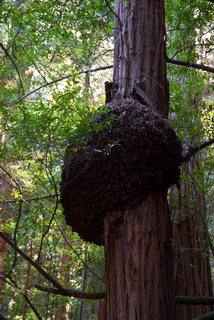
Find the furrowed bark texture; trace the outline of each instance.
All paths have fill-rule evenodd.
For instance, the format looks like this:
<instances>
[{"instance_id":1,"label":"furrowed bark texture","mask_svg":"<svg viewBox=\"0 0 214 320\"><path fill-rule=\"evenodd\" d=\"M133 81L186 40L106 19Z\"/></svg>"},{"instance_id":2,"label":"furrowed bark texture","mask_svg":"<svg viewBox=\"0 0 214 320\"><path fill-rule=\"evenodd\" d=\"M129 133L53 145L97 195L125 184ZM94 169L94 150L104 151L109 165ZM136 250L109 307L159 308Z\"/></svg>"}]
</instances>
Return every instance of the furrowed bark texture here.
<instances>
[{"instance_id":1,"label":"furrowed bark texture","mask_svg":"<svg viewBox=\"0 0 214 320\"><path fill-rule=\"evenodd\" d=\"M155 194L150 194L146 200L126 210L125 213L117 212L106 217L104 223L105 243L107 302L107 320L117 319L120 320L174 320L174 300L173 277L172 230L167 200L166 191L162 191Z\"/></svg>"},{"instance_id":2,"label":"furrowed bark texture","mask_svg":"<svg viewBox=\"0 0 214 320\"><path fill-rule=\"evenodd\" d=\"M174 209L173 214L174 223L173 228L173 235L175 258L174 266L175 288L175 295L198 297L212 296L212 284L210 266L209 252L207 252L208 244L201 220L196 210L196 206L199 205L201 211L206 218L206 214L205 197L199 193L197 197L197 202L194 197L191 182L181 184L181 195L176 195L178 204L178 210ZM210 313L213 309L213 307L208 305L206 306L176 305L176 320L186 320L193 319L202 314ZM191 162L194 169L196 169L198 164L198 160L194 159ZM185 166L181 170L188 170Z\"/></svg>"},{"instance_id":3,"label":"furrowed bark texture","mask_svg":"<svg viewBox=\"0 0 214 320\"><path fill-rule=\"evenodd\" d=\"M116 0L115 17L114 63L113 82L117 89L116 98L128 98L132 97L144 104L155 107L156 110L161 112L162 116L167 117L169 104L168 83L166 79L166 44L164 0L133 0L129 2ZM143 91L139 94L138 87Z\"/></svg>"}]
</instances>

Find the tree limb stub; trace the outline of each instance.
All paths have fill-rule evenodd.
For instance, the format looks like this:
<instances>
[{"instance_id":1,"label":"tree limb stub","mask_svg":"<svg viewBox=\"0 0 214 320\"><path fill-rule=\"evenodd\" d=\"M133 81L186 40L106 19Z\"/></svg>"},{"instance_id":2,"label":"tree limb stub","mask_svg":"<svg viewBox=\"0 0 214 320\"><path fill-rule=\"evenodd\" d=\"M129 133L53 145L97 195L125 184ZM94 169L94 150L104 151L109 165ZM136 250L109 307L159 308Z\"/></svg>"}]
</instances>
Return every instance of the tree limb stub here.
<instances>
[{"instance_id":1,"label":"tree limb stub","mask_svg":"<svg viewBox=\"0 0 214 320\"><path fill-rule=\"evenodd\" d=\"M47 292L61 295L65 296L69 296L77 298L86 299L104 299L106 298L106 294L105 292L97 293L90 293L73 290L67 289L65 289L63 293L56 289L48 287L46 287L36 284L34 284L35 288L36 288L39 290Z\"/></svg>"}]
</instances>

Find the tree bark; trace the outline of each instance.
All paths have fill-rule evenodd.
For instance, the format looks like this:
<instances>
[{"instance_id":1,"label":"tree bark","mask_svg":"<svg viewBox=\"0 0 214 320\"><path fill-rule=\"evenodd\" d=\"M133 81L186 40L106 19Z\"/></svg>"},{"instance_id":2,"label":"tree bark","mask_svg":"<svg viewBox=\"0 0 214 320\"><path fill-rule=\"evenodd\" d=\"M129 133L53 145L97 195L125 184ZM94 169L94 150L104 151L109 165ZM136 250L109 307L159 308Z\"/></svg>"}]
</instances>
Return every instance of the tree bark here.
<instances>
[{"instance_id":1,"label":"tree bark","mask_svg":"<svg viewBox=\"0 0 214 320\"><path fill-rule=\"evenodd\" d=\"M107 299L106 298L107 320L115 319L120 320L174 320L175 305L173 271L172 227L167 198L167 189L155 193L150 193L147 198L122 212L118 211L110 214L105 218L104 227ZM134 99L160 112L167 119L169 102L169 89L166 77L166 44L165 21L164 0L133 0L129 2L116 0L115 20L114 60L113 83L113 99Z\"/></svg>"},{"instance_id":2,"label":"tree bark","mask_svg":"<svg viewBox=\"0 0 214 320\"><path fill-rule=\"evenodd\" d=\"M146 200L126 210L124 213L119 211L107 217L104 222L105 244L106 272L107 302L107 320L117 319L120 320L149 320L153 319L158 320L174 320L174 301L173 272L172 229L166 191L162 191L155 194L150 194Z\"/></svg>"},{"instance_id":3,"label":"tree bark","mask_svg":"<svg viewBox=\"0 0 214 320\"><path fill-rule=\"evenodd\" d=\"M132 97L147 105L152 106L166 118L168 114L169 98L169 92L168 83L166 77L166 40L165 21L164 0L133 0L130 2L116 0L115 17L114 63L113 76L114 87L118 88L116 95L117 98L128 98ZM142 90L140 93L138 87Z\"/></svg>"},{"instance_id":4,"label":"tree bark","mask_svg":"<svg viewBox=\"0 0 214 320\"><path fill-rule=\"evenodd\" d=\"M65 265L71 260L70 255L67 254L66 251L68 248L68 244L65 242L63 246L63 250L61 262L60 279L60 283L65 286L65 285L69 283L69 270L67 270L65 269ZM62 302L58 304L59 311L58 309L55 315L55 320L61 320L66 319L66 303L64 302Z\"/></svg>"},{"instance_id":5,"label":"tree bark","mask_svg":"<svg viewBox=\"0 0 214 320\"><path fill-rule=\"evenodd\" d=\"M207 249L208 245L205 233L203 229L202 222L197 213L196 205L199 205L200 209L204 216L206 216L205 196L198 194L197 197L197 202L194 198L192 183L186 183L181 184L181 195L177 195L178 209L173 211L173 218L174 222L173 229L173 235L175 258L174 266L175 286L175 294L180 296L201 297L207 296L212 297L212 285L210 263L208 250ZM176 320L186 320L193 319L202 314L208 313L212 311L212 307L207 305L207 306L176 305ZM194 169L197 165L196 159L191 160ZM182 170L188 170L184 166Z\"/></svg>"}]
</instances>

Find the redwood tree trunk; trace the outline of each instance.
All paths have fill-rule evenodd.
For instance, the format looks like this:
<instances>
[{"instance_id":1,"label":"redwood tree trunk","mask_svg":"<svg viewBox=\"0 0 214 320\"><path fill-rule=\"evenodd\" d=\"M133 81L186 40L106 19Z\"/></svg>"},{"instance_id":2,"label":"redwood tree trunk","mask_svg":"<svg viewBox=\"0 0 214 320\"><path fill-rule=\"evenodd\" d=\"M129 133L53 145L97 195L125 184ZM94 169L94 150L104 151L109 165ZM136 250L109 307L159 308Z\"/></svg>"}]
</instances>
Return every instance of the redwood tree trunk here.
<instances>
[{"instance_id":1,"label":"redwood tree trunk","mask_svg":"<svg viewBox=\"0 0 214 320\"><path fill-rule=\"evenodd\" d=\"M128 98L132 97L146 105L153 106L157 110L165 117L168 115L169 95L168 83L166 77L166 40L165 21L164 0L133 0L130 2L116 0L115 17L114 63L113 81L118 89L116 97L121 98Z\"/></svg>"},{"instance_id":2,"label":"redwood tree trunk","mask_svg":"<svg viewBox=\"0 0 214 320\"><path fill-rule=\"evenodd\" d=\"M172 236L172 228L167 199L167 189L155 193L151 193L147 198L122 212L118 211L106 217L104 224L106 271L107 300L107 320L129 320L174 320L175 303L174 298L173 263ZM114 99L134 99L159 111L163 117L167 117L168 113L169 93L166 76L166 56L164 0L133 0L129 2L116 0L115 18L114 67L113 81L114 91Z\"/></svg>"},{"instance_id":3,"label":"redwood tree trunk","mask_svg":"<svg viewBox=\"0 0 214 320\"><path fill-rule=\"evenodd\" d=\"M117 319L120 320L149 320L153 319L158 320L174 320L173 262L172 243L172 229L167 200L166 190L155 194L150 194L146 200L128 209L124 212L119 211L106 218L104 223L105 241L106 274L107 298L107 320Z\"/></svg>"}]
</instances>

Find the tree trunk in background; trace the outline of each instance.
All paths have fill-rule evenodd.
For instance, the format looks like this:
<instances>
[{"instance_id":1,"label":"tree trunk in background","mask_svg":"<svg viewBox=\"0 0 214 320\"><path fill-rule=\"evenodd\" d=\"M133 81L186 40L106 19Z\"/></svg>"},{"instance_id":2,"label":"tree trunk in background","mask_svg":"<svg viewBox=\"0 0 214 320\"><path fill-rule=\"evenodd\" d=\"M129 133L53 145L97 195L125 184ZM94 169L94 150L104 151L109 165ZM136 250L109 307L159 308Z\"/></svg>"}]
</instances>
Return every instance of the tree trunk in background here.
<instances>
[{"instance_id":1,"label":"tree trunk in background","mask_svg":"<svg viewBox=\"0 0 214 320\"><path fill-rule=\"evenodd\" d=\"M7 174L0 170L0 190L1 200L3 199L7 199L7 195L8 197L10 196L13 189L13 187ZM0 271L3 272L7 272L7 270L5 270L4 261L6 258L8 254L8 247L4 239L0 238ZM6 225L7 221L7 220L11 218L11 213L10 209L8 212L8 205L6 204L0 204L0 215L2 230L4 230L4 226ZM0 281L0 313L3 309L3 292L4 282L1 278ZM0 133L0 137L1 141L4 141L4 135ZM11 234L4 233L10 238L11 238Z\"/></svg>"},{"instance_id":2,"label":"tree trunk in background","mask_svg":"<svg viewBox=\"0 0 214 320\"><path fill-rule=\"evenodd\" d=\"M69 269L67 269L64 267L70 260L70 255L65 252L64 251L70 246L66 243L64 243L64 248L62 256L61 265L61 269L62 267L60 274L60 282L64 288L69 282ZM58 302L58 307L61 309L57 311L55 315L55 320L62 320L66 319L66 312L67 314L66 307L66 303L63 303L59 304Z\"/></svg>"},{"instance_id":3,"label":"tree trunk in background","mask_svg":"<svg viewBox=\"0 0 214 320\"><path fill-rule=\"evenodd\" d=\"M167 189L154 194L151 194L144 200L122 212L118 211L106 217L104 226L106 269L107 311L107 320L174 320L175 305L174 299L172 232L172 225L167 202ZM114 67L113 83L114 87L114 99L122 99L127 98L137 100L159 111L166 118L168 114L169 93L166 77L165 15L163 0L134 0L130 2L116 0Z\"/></svg>"},{"instance_id":4,"label":"tree trunk in background","mask_svg":"<svg viewBox=\"0 0 214 320\"><path fill-rule=\"evenodd\" d=\"M155 109L161 113L163 117L167 117L168 113L169 99L169 92L168 83L166 77L166 40L165 21L164 0L133 0L129 3L116 0L116 5L115 12L117 15L115 18L114 62L113 77L113 81L117 88L116 98L128 98L132 97L149 106L153 105Z\"/></svg>"},{"instance_id":5,"label":"tree trunk in background","mask_svg":"<svg viewBox=\"0 0 214 320\"><path fill-rule=\"evenodd\" d=\"M202 195L198 195L197 201L195 201L191 182L181 185L181 193L180 197L176 192L176 198L174 199L178 204L178 210L174 210L173 213L174 226L173 235L175 258L174 264L175 290L175 295L189 296L193 297L198 296L202 297L207 296L212 296L212 285L210 263L208 245L203 229L201 220L197 213L196 206L198 204L202 213L206 215L205 197ZM186 320L193 319L200 315L208 313L212 311L212 306L202 306L176 305L176 320ZM192 164L196 169L196 161L192 159ZM183 167L183 170L187 171L187 167Z\"/></svg>"}]
</instances>

